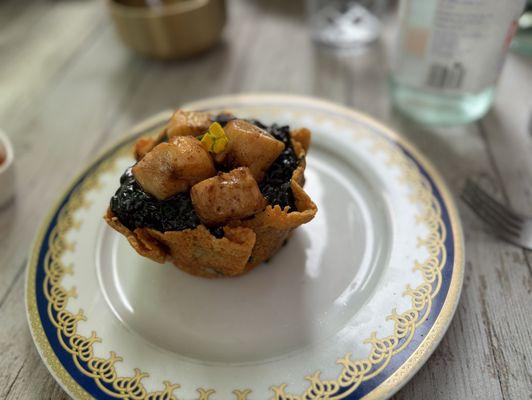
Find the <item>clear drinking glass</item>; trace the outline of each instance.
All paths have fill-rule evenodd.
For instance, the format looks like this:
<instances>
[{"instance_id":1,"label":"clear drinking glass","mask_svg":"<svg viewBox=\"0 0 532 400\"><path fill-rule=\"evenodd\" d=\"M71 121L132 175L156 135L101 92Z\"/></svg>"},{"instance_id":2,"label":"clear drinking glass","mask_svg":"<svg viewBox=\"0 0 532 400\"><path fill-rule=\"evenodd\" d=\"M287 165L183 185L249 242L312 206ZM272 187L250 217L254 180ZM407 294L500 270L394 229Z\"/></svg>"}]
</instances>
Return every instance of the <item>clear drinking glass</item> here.
<instances>
[{"instance_id":1,"label":"clear drinking glass","mask_svg":"<svg viewBox=\"0 0 532 400\"><path fill-rule=\"evenodd\" d=\"M319 43L343 48L358 47L366 45L376 40L380 36L381 24L379 18L383 11L387 0L307 0L307 11L310 23L313 39Z\"/></svg>"}]
</instances>

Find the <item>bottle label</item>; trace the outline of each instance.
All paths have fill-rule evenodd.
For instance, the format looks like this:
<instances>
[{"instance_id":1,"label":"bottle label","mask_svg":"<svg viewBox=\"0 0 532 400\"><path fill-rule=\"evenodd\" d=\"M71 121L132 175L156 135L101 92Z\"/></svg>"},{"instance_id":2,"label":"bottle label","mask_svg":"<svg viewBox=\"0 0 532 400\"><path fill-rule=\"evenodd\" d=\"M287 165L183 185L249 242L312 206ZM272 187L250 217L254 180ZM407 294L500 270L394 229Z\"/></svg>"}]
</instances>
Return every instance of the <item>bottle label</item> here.
<instances>
[{"instance_id":1,"label":"bottle label","mask_svg":"<svg viewBox=\"0 0 532 400\"><path fill-rule=\"evenodd\" d=\"M426 90L443 91L447 93L476 93L495 84L503 64L504 58L512 38L517 28L517 20L524 7L524 0L405 0L401 10L401 23L396 54L393 69L394 79L399 83Z\"/></svg>"}]
</instances>

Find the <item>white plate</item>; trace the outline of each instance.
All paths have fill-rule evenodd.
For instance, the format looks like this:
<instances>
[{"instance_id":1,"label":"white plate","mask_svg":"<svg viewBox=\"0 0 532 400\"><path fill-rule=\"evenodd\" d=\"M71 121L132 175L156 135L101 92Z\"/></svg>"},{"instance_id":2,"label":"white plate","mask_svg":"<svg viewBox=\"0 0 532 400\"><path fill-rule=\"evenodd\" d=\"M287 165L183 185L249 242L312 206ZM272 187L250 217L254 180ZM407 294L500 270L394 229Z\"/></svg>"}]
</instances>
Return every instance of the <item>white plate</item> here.
<instances>
[{"instance_id":1,"label":"white plate","mask_svg":"<svg viewBox=\"0 0 532 400\"><path fill-rule=\"evenodd\" d=\"M218 98L190 104L190 108L217 111L226 109L241 117L255 117L265 122L312 128L313 142L308 158L305 189L318 206L317 218L298 229L285 247L269 262L240 278L209 280L188 275L169 264L160 265L137 255L124 238L105 225L102 216L125 168L132 164L131 144L136 137L158 131L171 112L162 113L150 119L88 167L60 199L51 212L37 238L28 268L26 293L28 317L37 348L55 378L73 398L182 399L324 399L387 398L399 389L423 364L442 338L456 308L463 277L463 250L461 228L449 191L431 165L404 139L368 117L331 103L300 97L277 95L243 95Z\"/></svg>"}]
</instances>

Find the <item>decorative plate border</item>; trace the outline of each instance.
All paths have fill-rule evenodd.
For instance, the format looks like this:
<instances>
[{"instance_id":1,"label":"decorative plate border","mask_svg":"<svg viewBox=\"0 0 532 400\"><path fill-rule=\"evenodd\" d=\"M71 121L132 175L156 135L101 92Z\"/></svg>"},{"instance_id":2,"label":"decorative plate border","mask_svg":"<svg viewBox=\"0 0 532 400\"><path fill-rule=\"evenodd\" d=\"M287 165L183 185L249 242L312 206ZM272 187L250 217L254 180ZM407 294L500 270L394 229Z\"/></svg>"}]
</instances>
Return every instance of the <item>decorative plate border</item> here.
<instances>
[{"instance_id":1,"label":"decorative plate border","mask_svg":"<svg viewBox=\"0 0 532 400\"><path fill-rule=\"evenodd\" d=\"M362 360L351 360L349 353L337 361L343 368L337 380L321 380L319 371L307 378L310 384L303 394L288 394L284 384L272 388L276 400L368 398L381 398L393 394L419 369L438 344L449 324L457 304L463 279L463 241L457 212L449 192L432 166L404 139L369 117L328 102L301 97L280 95L241 95L213 99L191 104L192 108L216 108L223 103L229 108L252 108L251 103L261 102L260 109L269 107L264 103L271 103L271 107L282 108L283 102L293 106L305 106L334 114L339 120L362 122L372 133L361 131L362 139L374 140L375 151L385 152L390 163L401 168L403 182L412 188L412 201L420 204L425 212L417 218L429 228L429 234L418 243L428 250L429 257L413 267L423 276L423 283L415 288L407 287L404 294L411 297L411 309L399 314L395 310L386 318L394 323L393 335L378 339L375 332L364 342L371 345L370 357ZM102 155L74 182L46 220L35 241L33 253L28 263L26 283L26 297L28 317L32 334L42 357L63 387L73 396L84 399L95 395L99 397L133 399L177 399L173 393L180 385L164 381L164 389L148 393L140 381L148 375L136 369L133 377L117 377L114 364L122 359L112 351L107 359L95 357L92 353L92 344L100 340L94 332L89 338L76 333L77 322L85 319L81 309L76 315L66 310L68 299L75 296L75 289L67 290L61 285L62 277L73 270L60 262L61 255L70 247L63 234L78 223L72 217L73 211L84 206L85 193L96 186L98 174L113 167L113 162L134 138L154 128L169 113L161 113L135 129L133 134L120 142ZM198 388L199 400L208 400L215 390ZM246 399L251 390L233 390L236 399ZM35 281L43 282L41 288Z\"/></svg>"}]
</instances>

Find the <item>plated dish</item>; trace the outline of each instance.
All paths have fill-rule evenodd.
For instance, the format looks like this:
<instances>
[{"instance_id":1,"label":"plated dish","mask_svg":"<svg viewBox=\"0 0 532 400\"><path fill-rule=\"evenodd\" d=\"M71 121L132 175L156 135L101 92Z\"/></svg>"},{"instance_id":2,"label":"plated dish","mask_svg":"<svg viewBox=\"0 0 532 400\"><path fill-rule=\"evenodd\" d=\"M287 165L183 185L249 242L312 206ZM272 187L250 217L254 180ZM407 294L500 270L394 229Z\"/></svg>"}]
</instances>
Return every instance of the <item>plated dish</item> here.
<instances>
[{"instance_id":1,"label":"plated dish","mask_svg":"<svg viewBox=\"0 0 532 400\"><path fill-rule=\"evenodd\" d=\"M206 279L186 273L169 262L162 264L138 255L124 236L108 226L102 217L124 171L136 162L131 150L139 137L157 137L173 112L160 113L132 130L127 137L103 154L75 180L50 213L36 239L28 267L26 293L28 317L35 344L51 373L74 399L102 398L191 399L336 399L387 398L404 385L425 362L444 335L456 307L463 278L463 251L461 226L450 193L433 167L407 141L369 117L333 104L303 97L275 95L243 95L210 99L182 107L215 115L227 111L243 119L258 119L263 123L307 127L312 130L312 144L305 158L305 191L319 210L310 222L297 227L288 242L264 266L232 279Z\"/></svg>"}]
</instances>

